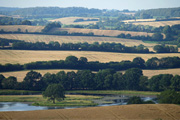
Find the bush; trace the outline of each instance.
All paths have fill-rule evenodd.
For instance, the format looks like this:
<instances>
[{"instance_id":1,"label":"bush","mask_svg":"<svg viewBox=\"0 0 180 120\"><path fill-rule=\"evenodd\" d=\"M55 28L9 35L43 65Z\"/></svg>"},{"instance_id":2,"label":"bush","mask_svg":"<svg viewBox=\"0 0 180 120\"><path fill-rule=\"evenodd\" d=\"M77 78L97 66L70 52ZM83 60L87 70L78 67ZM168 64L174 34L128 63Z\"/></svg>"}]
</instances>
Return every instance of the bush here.
<instances>
[{"instance_id":1,"label":"bush","mask_svg":"<svg viewBox=\"0 0 180 120\"><path fill-rule=\"evenodd\" d=\"M159 103L174 104L180 104L180 93L179 93L174 90L168 90L161 92L161 93L158 97Z\"/></svg>"}]
</instances>

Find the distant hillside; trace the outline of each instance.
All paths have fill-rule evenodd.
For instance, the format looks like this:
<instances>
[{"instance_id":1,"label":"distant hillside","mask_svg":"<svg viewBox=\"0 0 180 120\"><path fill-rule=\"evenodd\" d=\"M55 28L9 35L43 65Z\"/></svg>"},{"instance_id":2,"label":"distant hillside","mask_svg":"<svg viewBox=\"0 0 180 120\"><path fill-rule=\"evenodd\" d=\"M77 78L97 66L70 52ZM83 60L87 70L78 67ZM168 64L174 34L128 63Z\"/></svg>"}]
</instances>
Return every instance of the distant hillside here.
<instances>
[{"instance_id":1,"label":"distant hillside","mask_svg":"<svg viewBox=\"0 0 180 120\"><path fill-rule=\"evenodd\" d=\"M142 17L143 14L146 14L147 16L147 14L151 16L157 16L172 17L180 17L180 7L176 8L164 8L156 9L142 10L136 13L136 16L138 16Z\"/></svg>"},{"instance_id":2,"label":"distant hillside","mask_svg":"<svg viewBox=\"0 0 180 120\"><path fill-rule=\"evenodd\" d=\"M80 7L69 7L65 8L53 7L33 7L31 8L21 8L17 9L13 8L0 8L1 13L6 12L4 11L8 11L7 14L10 15L19 15L24 17L28 17L45 18L53 17L52 18L62 17L75 16L85 16L85 17L89 15L98 15L103 13L103 11L98 9L91 9Z\"/></svg>"},{"instance_id":3,"label":"distant hillside","mask_svg":"<svg viewBox=\"0 0 180 120\"><path fill-rule=\"evenodd\" d=\"M10 12L17 10L21 8L9 7L0 7L0 11L10 11L8 12L12 11Z\"/></svg>"},{"instance_id":4,"label":"distant hillside","mask_svg":"<svg viewBox=\"0 0 180 120\"><path fill-rule=\"evenodd\" d=\"M91 9L86 8L82 7L69 7L65 8L55 7L40 7L22 8L10 8L0 7L0 14L11 16L16 15L20 15L20 16L25 18L28 19L49 18L53 18L70 17L95 17L99 16L110 17L117 17L120 13L123 14L134 14L134 11L128 11L110 10L104 9L102 10L93 8Z\"/></svg>"},{"instance_id":5,"label":"distant hillside","mask_svg":"<svg viewBox=\"0 0 180 120\"><path fill-rule=\"evenodd\" d=\"M0 14L7 15L14 11L18 10L20 8L8 7L0 7Z\"/></svg>"}]
</instances>

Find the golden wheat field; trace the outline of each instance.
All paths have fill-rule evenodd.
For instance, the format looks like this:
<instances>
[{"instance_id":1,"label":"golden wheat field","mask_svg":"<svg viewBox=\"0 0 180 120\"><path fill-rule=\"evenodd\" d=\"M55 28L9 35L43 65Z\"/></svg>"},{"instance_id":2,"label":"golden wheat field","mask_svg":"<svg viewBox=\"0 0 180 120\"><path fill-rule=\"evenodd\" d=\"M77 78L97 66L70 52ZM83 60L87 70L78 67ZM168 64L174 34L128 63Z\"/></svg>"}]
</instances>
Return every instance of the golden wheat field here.
<instances>
[{"instance_id":1,"label":"golden wheat field","mask_svg":"<svg viewBox=\"0 0 180 120\"><path fill-rule=\"evenodd\" d=\"M69 109L49 110L32 111L6 112L0 112L0 119L7 120L28 120L26 119L33 120L82 120L179 120L180 116L180 107L179 105L167 104L145 104L141 105L125 105L115 106L97 107L79 108L73 109Z\"/></svg>"},{"instance_id":2,"label":"golden wheat field","mask_svg":"<svg viewBox=\"0 0 180 120\"><path fill-rule=\"evenodd\" d=\"M79 58L81 57L85 57L90 61L99 61L105 63L105 62L116 61L118 62L124 60L131 60L131 61L136 57L141 57L145 60L146 60L153 57L161 58L164 57L171 57L176 56L180 57L180 54L178 53L160 54L140 54L122 53L105 52L101 52L83 51L37 51L19 50L0 50L0 63L2 64L11 63L13 64L18 63L22 64L31 62L40 61L60 60L65 60L66 57L71 55L75 56Z\"/></svg>"},{"instance_id":3,"label":"golden wheat field","mask_svg":"<svg viewBox=\"0 0 180 120\"><path fill-rule=\"evenodd\" d=\"M61 18L50 20L48 21L55 22L61 22L61 23L66 25L75 24L87 25L91 24L95 24L99 21L89 21L77 22L73 22L77 19L85 19L83 20L92 19L98 19L100 18L96 18L84 17L63 17L65 18Z\"/></svg>"},{"instance_id":4,"label":"golden wheat field","mask_svg":"<svg viewBox=\"0 0 180 120\"><path fill-rule=\"evenodd\" d=\"M152 36L153 34L154 33L140 32L125 31L113 30L106 30L92 29L88 29L74 28L55 28L50 31L51 32L66 31L68 31L68 33L88 33L92 32L95 34L93 35L98 35L103 36L101 35L110 36L116 36L122 33L127 34L131 34L131 36L139 36L137 35L142 36L142 35L147 36L147 35Z\"/></svg>"},{"instance_id":5,"label":"golden wheat field","mask_svg":"<svg viewBox=\"0 0 180 120\"><path fill-rule=\"evenodd\" d=\"M113 43L111 42L119 43L123 44L127 46L137 46L141 44L145 45L146 46L151 48L152 47L157 44L144 43L143 41L139 40L125 39L119 38L103 37L95 37L79 36L63 36L47 35L43 35L27 34L0 34L0 38L13 39L19 40L23 40L27 42L42 42L49 43L51 41L56 41L60 43L71 43L86 42L90 43L99 42L99 43L106 42Z\"/></svg>"},{"instance_id":6,"label":"golden wheat field","mask_svg":"<svg viewBox=\"0 0 180 120\"><path fill-rule=\"evenodd\" d=\"M149 77L147 78L151 78L153 76L161 74L167 74L180 75L180 70L179 68L177 69L173 69L157 70L143 70L143 75ZM6 78L10 76L13 76L17 78L18 82L22 82L26 75L30 70L25 70L23 71L7 72L0 72L0 74L4 75ZM54 74L58 73L60 71L70 72L72 71L77 72L77 70L63 69L47 69L43 70L33 70L40 73L41 73L42 76L47 73L50 72L48 73ZM123 73L125 72L123 71L122 71Z\"/></svg>"},{"instance_id":7,"label":"golden wheat field","mask_svg":"<svg viewBox=\"0 0 180 120\"><path fill-rule=\"evenodd\" d=\"M142 22L132 23L135 25L142 25L146 26L147 25L157 27L169 25L170 26L178 24L180 24L180 20L176 20L178 21L163 21L149 22Z\"/></svg>"},{"instance_id":8,"label":"golden wheat field","mask_svg":"<svg viewBox=\"0 0 180 120\"><path fill-rule=\"evenodd\" d=\"M144 77L145 76L149 77L147 78L152 78L150 77L161 74L167 74L180 75L180 68L176 68L178 69L170 69L156 70L143 70Z\"/></svg>"},{"instance_id":9,"label":"golden wheat field","mask_svg":"<svg viewBox=\"0 0 180 120\"><path fill-rule=\"evenodd\" d=\"M156 20L157 19L138 19L134 20L127 20L121 21L126 23L139 22L152 22Z\"/></svg>"},{"instance_id":10,"label":"golden wheat field","mask_svg":"<svg viewBox=\"0 0 180 120\"><path fill-rule=\"evenodd\" d=\"M22 25L0 25L0 30L4 29L2 30L7 31L14 31L12 32L17 31L18 31L18 28L22 29L21 30L21 32L26 32L27 29L29 33L30 32L41 32L41 30L45 27L43 26L36 26Z\"/></svg>"}]
</instances>

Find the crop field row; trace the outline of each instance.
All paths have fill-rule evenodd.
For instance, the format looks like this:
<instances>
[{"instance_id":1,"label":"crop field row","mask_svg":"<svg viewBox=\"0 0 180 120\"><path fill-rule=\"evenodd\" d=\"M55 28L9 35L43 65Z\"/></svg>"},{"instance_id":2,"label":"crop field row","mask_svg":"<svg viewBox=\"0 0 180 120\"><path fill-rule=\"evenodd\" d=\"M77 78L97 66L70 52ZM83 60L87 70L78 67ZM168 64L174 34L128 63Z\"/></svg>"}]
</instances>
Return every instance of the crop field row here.
<instances>
[{"instance_id":1,"label":"crop field row","mask_svg":"<svg viewBox=\"0 0 180 120\"><path fill-rule=\"evenodd\" d=\"M158 70L143 70L143 75L149 77L147 78L151 78L153 76L161 74L167 74L180 75L180 68L176 69L172 69ZM14 76L17 78L18 82L22 82L26 75L30 70L24 70L26 71L22 71L8 72L0 72L0 74L4 75L5 77ZM43 75L49 72L49 73L54 74L58 73L60 71L70 72L72 71L77 72L77 70L63 69L49 69L45 70L33 70L40 73L42 74L40 75ZM124 74L124 71L123 72Z\"/></svg>"},{"instance_id":2,"label":"crop field row","mask_svg":"<svg viewBox=\"0 0 180 120\"><path fill-rule=\"evenodd\" d=\"M119 62L123 60L131 60L131 61L136 57L141 57L145 60L149 59L153 57L161 58L164 57L171 57L176 56L180 57L180 54L178 53L160 54L140 54L122 53L103 52L81 51L39 51L21 50L0 50L0 63L3 64L9 63L13 64L17 63L21 64L38 61L42 61L59 60L65 60L66 57L71 55L75 56L79 58L81 57L85 57L90 61L99 61L104 63L112 61L117 62Z\"/></svg>"},{"instance_id":3,"label":"crop field row","mask_svg":"<svg viewBox=\"0 0 180 120\"><path fill-rule=\"evenodd\" d=\"M103 37L95 37L79 36L64 36L48 35L44 35L28 34L0 34L0 38L13 39L19 40L23 40L27 42L42 42L49 43L51 41L56 41L60 43L75 43L82 42L82 43L86 42L90 43L99 42L99 43L106 42L113 43L111 42L119 43L123 44L127 46L137 46L141 44L145 45L143 46L151 47L157 44L147 43L142 42L144 41L139 40L125 39L119 38Z\"/></svg>"}]
</instances>

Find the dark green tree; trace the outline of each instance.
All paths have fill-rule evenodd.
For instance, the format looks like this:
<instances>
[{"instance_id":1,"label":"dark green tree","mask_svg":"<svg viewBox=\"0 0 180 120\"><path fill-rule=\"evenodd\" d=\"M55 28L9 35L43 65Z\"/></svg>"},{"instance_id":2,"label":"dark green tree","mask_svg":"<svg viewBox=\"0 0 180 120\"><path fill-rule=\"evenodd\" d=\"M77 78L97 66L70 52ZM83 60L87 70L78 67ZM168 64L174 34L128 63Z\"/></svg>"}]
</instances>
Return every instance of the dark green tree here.
<instances>
[{"instance_id":1,"label":"dark green tree","mask_svg":"<svg viewBox=\"0 0 180 120\"><path fill-rule=\"evenodd\" d=\"M78 71L77 74L76 79L77 81L77 78L80 83L80 88L85 89L92 89L94 86L94 81L93 77L94 79L94 74L89 70L81 70L83 71Z\"/></svg>"},{"instance_id":2,"label":"dark green tree","mask_svg":"<svg viewBox=\"0 0 180 120\"><path fill-rule=\"evenodd\" d=\"M127 103L128 104L143 104L143 100L140 99L142 98L135 96L132 97L131 96Z\"/></svg>"},{"instance_id":3,"label":"dark green tree","mask_svg":"<svg viewBox=\"0 0 180 120\"><path fill-rule=\"evenodd\" d=\"M58 83L61 83L65 89L67 88L68 84L67 78L67 74L63 71L59 71L61 72L56 73L56 76Z\"/></svg>"},{"instance_id":4,"label":"dark green tree","mask_svg":"<svg viewBox=\"0 0 180 120\"><path fill-rule=\"evenodd\" d=\"M78 63L78 58L74 56L68 56L67 58L66 56L65 63L66 65L70 67L73 67L77 65Z\"/></svg>"},{"instance_id":5,"label":"dark green tree","mask_svg":"<svg viewBox=\"0 0 180 120\"><path fill-rule=\"evenodd\" d=\"M133 63L134 63L136 67L140 68L144 68L145 67L145 63L144 59L141 58L141 57L137 57L133 59Z\"/></svg>"},{"instance_id":6,"label":"dark green tree","mask_svg":"<svg viewBox=\"0 0 180 120\"><path fill-rule=\"evenodd\" d=\"M23 82L24 82L25 89L28 90L41 90L42 88L41 84L40 84L42 81L41 82L42 76L40 73L33 71L31 71L27 73L25 77Z\"/></svg>"},{"instance_id":7,"label":"dark green tree","mask_svg":"<svg viewBox=\"0 0 180 120\"><path fill-rule=\"evenodd\" d=\"M43 90L45 90L49 84L56 83L58 83L58 80L56 75L55 74L48 73L44 74L44 76L42 77L42 81L44 85L43 86Z\"/></svg>"},{"instance_id":8,"label":"dark green tree","mask_svg":"<svg viewBox=\"0 0 180 120\"><path fill-rule=\"evenodd\" d=\"M67 88L64 89L72 90L74 88L78 88L75 86L78 86L78 83L76 81L76 73L74 71L68 72L67 73L67 84L68 84Z\"/></svg>"},{"instance_id":9,"label":"dark green tree","mask_svg":"<svg viewBox=\"0 0 180 120\"><path fill-rule=\"evenodd\" d=\"M152 39L156 41L160 41L163 40L163 35L160 33L155 33L152 35Z\"/></svg>"},{"instance_id":10,"label":"dark green tree","mask_svg":"<svg viewBox=\"0 0 180 120\"><path fill-rule=\"evenodd\" d=\"M5 89L16 89L17 82L17 78L13 76L9 76L11 77L5 78L3 79L1 85L2 83L2 88Z\"/></svg>"},{"instance_id":11,"label":"dark green tree","mask_svg":"<svg viewBox=\"0 0 180 120\"><path fill-rule=\"evenodd\" d=\"M4 78L5 80L5 78L1 73L0 75L0 90L2 87L2 82Z\"/></svg>"},{"instance_id":12,"label":"dark green tree","mask_svg":"<svg viewBox=\"0 0 180 120\"><path fill-rule=\"evenodd\" d=\"M23 25L31 25L31 21L27 20L25 20L20 23Z\"/></svg>"},{"instance_id":13,"label":"dark green tree","mask_svg":"<svg viewBox=\"0 0 180 120\"><path fill-rule=\"evenodd\" d=\"M113 89L115 88L112 87L113 75L109 74L111 75L107 75L105 78L104 83L104 88L108 90Z\"/></svg>"},{"instance_id":14,"label":"dark green tree","mask_svg":"<svg viewBox=\"0 0 180 120\"><path fill-rule=\"evenodd\" d=\"M146 76L141 76L140 79L139 84L140 90L144 91L148 90L147 85L148 87L148 77Z\"/></svg>"},{"instance_id":15,"label":"dark green tree","mask_svg":"<svg viewBox=\"0 0 180 120\"><path fill-rule=\"evenodd\" d=\"M161 93L158 97L159 103L174 104L180 104L180 93L179 93L174 90L168 90L161 92Z\"/></svg>"},{"instance_id":16,"label":"dark green tree","mask_svg":"<svg viewBox=\"0 0 180 120\"><path fill-rule=\"evenodd\" d=\"M53 101L54 105L55 104L55 100L61 101L59 100L64 100L65 96L65 91L62 85L60 84L50 84L43 93L43 97L48 98L48 100Z\"/></svg>"},{"instance_id":17,"label":"dark green tree","mask_svg":"<svg viewBox=\"0 0 180 120\"><path fill-rule=\"evenodd\" d=\"M125 82L123 78L123 76L121 72L115 72L117 73L113 74L113 79L112 83L113 89L120 90L125 89Z\"/></svg>"},{"instance_id":18,"label":"dark green tree","mask_svg":"<svg viewBox=\"0 0 180 120\"><path fill-rule=\"evenodd\" d=\"M168 25L163 28L163 33L166 34L171 34L172 32L171 27Z\"/></svg>"},{"instance_id":19,"label":"dark green tree","mask_svg":"<svg viewBox=\"0 0 180 120\"><path fill-rule=\"evenodd\" d=\"M126 84L125 85L127 90L138 90L141 88L139 86L140 78L143 74L142 75L142 70L138 68L133 68L126 70L125 74L123 76L124 79Z\"/></svg>"},{"instance_id":20,"label":"dark green tree","mask_svg":"<svg viewBox=\"0 0 180 120\"><path fill-rule=\"evenodd\" d=\"M171 88L177 91L180 91L180 76L179 75L175 75L171 80Z\"/></svg>"}]
</instances>

